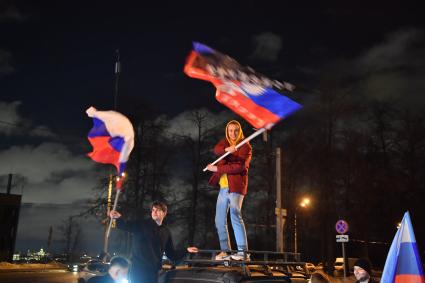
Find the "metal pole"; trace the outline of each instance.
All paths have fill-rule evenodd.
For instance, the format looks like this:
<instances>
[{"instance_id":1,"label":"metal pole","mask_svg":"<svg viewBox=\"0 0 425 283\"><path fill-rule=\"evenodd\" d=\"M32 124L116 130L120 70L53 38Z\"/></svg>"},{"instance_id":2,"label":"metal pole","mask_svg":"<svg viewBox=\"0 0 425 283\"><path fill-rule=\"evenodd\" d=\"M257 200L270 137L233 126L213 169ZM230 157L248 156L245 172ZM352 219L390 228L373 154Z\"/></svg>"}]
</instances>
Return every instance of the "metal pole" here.
<instances>
[{"instance_id":1,"label":"metal pole","mask_svg":"<svg viewBox=\"0 0 425 283\"><path fill-rule=\"evenodd\" d=\"M120 193L121 190L119 188L117 191L116 189L116 194L114 203L113 207L113 211L114 209L115 211L117 206L118 200ZM112 224L114 220L113 218L110 218L110 220L106 235L107 239L109 238L110 230L112 226Z\"/></svg>"},{"instance_id":2,"label":"metal pole","mask_svg":"<svg viewBox=\"0 0 425 283\"><path fill-rule=\"evenodd\" d=\"M115 50L116 55L116 59L114 71L115 75L114 101L114 110L117 110L117 106L119 90L119 77L121 69L120 62L120 56L119 49ZM107 207L107 221L108 219L112 204L112 192L113 180L113 176L111 173L109 176L108 192ZM104 248L105 256L108 252L109 240L110 227L111 229L112 223L112 218L109 222L109 226L106 221L105 225L104 244Z\"/></svg>"},{"instance_id":3,"label":"metal pole","mask_svg":"<svg viewBox=\"0 0 425 283\"><path fill-rule=\"evenodd\" d=\"M116 55L115 72L115 85L114 102L114 110L118 109L117 108L118 90L119 77L121 68L120 63L120 56L119 49L116 50Z\"/></svg>"},{"instance_id":4,"label":"metal pole","mask_svg":"<svg viewBox=\"0 0 425 283\"><path fill-rule=\"evenodd\" d=\"M113 176L111 173L109 176L108 190L107 205L107 221L108 219L109 215L112 205L112 192L113 180ZM109 243L108 245L109 240L108 233L108 227L106 224L107 222L105 224L104 244L104 253L107 255L109 247L108 249Z\"/></svg>"},{"instance_id":5,"label":"metal pole","mask_svg":"<svg viewBox=\"0 0 425 283\"><path fill-rule=\"evenodd\" d=\"M346 262L345 247L344 242L340 243L342 244L342 252L344 265L343 263L344 277L345 280L347 274L346 273L347 265L346 267L347 260Z\"/></svg>"},{"instance_id":6,"label":"metal pole","mask_svg":"<svg viewBox=\"0 0 425 283\"><path fill-rule=\"evenodd\" d=\"M7 189L7 195L9 195L11 191L12 185L12 180L13 174L8 174L8 178Z\"/></svg>"},{"instance_id":7,"label":"metal pole","mask_svg":"<svg viewBox=\"0 0 425 283\"><path fill-rule=\"evenodd\" d=\"M295 211L294 216L294 253L297 253L298 252L297 245L297 216Z\"/></svg>"},{"instance_id":8,"label":"metal pole","mask_svg":"<svg viewBox=\"0 0 425 283\"><path fill-rule=\"evenodd\" d=\"M283 252L283 230L282 219L283 221L282 212L282 207L281 184L281 150L280 148L276 148L276 251L279 252Z\"/></svg>"}]
</instances>

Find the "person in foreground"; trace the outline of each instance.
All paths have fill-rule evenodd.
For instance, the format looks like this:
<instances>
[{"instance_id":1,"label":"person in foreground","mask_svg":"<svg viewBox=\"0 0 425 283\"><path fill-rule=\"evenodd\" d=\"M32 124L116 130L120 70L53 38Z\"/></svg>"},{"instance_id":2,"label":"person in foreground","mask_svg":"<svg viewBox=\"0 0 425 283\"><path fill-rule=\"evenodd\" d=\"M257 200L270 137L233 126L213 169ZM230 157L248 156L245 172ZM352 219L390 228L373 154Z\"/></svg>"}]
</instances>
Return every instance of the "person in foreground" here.
<instances>
[{"instance_id":1,"label":"person in foreground","mask_svg":"<svg viewBox=\"0 0 425 283\"><path fill-rule=\"evenodd\" d=\"M111 259L108 271L105 275L92 277L86 282L89 283L123 283L127 282L127 276L129 269L130 265L129 261L125 258L120 256L116 256Z\"/></svg>"},{"instance_id":2,"label":"person in foreground","mask_svg":"<svg viewBox=\"0 0 425 283\"><path fill-rule=\"evenodd\" d=\"M231 153L215 165L208 164L207 169L213 173L209 181L210 185L220 187L216 205L216 209L215 222L218 234L221 252L216 256L216 260L225 260L229 259L238 260L249 260L249 254L243 252L248 250L247 234L241 212L243 200L248 188L248 172L252 154L252 148L248 141L236 150L236 146L243 141L244 137L240 122L233 120L227 123L225 131L225 138L219 141L214 148L214 152L217 156L221 156L227 152ZM231 250L227 222L227 216L230 207L230 212L231 220L237 245L238 252L229 256L226 251Z\"/></svg>"},{"instance_id":3,"label":"person in foreground","mask_svg":"<svg viewBox=\"0 0 425 283\"><path fill-rule=\"evenodd\" d=\"M354 275L356 279L356 283L377 283L376 281L371 278L371 266L370 262L366 259L362 259L362 258L357 260L354 264Z\"/></svg>"},{"instance_id":4,"label":"person in foreground","mask_svg":"<svg viewBox=\"0 0 425 283\"><path fill-rule=\"evenodd\" d=\"M111 210L109 217L116 219L117 228L123 230L127 231L133 234L132 257L132 267L130 271L130 276L131 282L138 283L154 283L158 281L158 273L162 266L162 259L164 252L168 258L174 261L180 260L186 255L186 250L177 250L174 246L170 231L163 223L163 221L167 214L167 206L164 202L155 201L151 207L151 217L145 219L134 221L123 221L119 212ZM197 253L199 248L193 247L188 247L187 251L191 253Z\"/></svg>"}]
</instances>

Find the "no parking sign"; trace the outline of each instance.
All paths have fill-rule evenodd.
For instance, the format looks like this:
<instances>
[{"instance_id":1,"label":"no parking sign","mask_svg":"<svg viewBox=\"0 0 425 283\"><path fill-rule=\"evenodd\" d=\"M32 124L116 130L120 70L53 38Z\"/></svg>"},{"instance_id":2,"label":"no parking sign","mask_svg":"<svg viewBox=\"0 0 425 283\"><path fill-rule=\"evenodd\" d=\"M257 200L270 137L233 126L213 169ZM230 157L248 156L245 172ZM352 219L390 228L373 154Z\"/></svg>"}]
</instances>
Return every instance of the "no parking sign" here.
<instances>
[{"instance_id":1,"label":"no parking sign","mask_svg":"<svg viewBox=\"0 0 425 283\"><path fill-rule=\"evenodd\" d=\"M340 234L346 234L344 233L348 232L349 225L348 224L345 220L338 220L335 225L336 232Z\"/></svg>"}]
</instances>

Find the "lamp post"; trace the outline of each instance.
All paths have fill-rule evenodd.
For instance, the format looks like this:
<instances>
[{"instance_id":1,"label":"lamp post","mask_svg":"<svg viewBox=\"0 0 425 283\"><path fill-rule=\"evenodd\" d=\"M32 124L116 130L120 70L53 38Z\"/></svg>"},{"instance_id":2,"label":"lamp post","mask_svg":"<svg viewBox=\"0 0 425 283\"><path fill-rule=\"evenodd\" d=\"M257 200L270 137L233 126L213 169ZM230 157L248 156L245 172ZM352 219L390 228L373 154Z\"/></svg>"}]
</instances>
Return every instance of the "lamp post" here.
<instances>
[{"instance_id":1,"label":"lamp post","mask_svg":"<svg viewBox=\"0 0 425 283\"><path fill-rule=\"evenodd\" d=\"M296 206L294 216L294 253L298 253L297 235L297 210L298 206ZM303 208L307 208L308 207L310 203L310 199L308 198L303 198L303 199L299 205L299 206Z\"/></svg>"}]
</instances>

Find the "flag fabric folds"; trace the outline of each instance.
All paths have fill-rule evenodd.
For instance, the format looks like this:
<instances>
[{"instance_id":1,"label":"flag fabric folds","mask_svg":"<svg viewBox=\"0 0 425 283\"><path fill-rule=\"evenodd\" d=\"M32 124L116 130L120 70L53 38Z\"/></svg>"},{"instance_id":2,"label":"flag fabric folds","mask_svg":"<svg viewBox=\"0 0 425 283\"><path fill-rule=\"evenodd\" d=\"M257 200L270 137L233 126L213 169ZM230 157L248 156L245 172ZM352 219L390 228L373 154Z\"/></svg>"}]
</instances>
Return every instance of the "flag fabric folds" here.
<instances>
[{"instance_id":1,"label":"flag fabric folds","mask_svg":"<svg viewBox=\"0 0 425 283\"><path fill-rule=\"evenodd\" d=\"M265 128L269 129L280 120L290 115L302 107L301 105L285 96L281 93L294 90L294 86L286 82L281 82L267 78L248 67L243 67L233 59L207 46L200 43L193 43L193 50L190 54L184 68L184 72L190 77L209 81L217 88L216 95L216 99L246 120L255 128Z\"/></svg>"},{"instance_id":2,"label":"flag fabric folds","mask_svg":"<svg viewBox=\"0 0 425 283\"><path fill-rule=\"evenodd\" d=\"M425 279L423 269L418 250L411 220L408 212L405 212L401 225L394 238L388 253L381 280L384 283L425 283Z\"/></svg>"},{"instance_id":3,"label":"flag fabric folds","mask_svg":"<svg viewBox=\"0 0 425 283\"><path fill-rule=\"evenodd\" d=\"M116 167L119 177L124 172L126 163L134 146L134 131L131 122L123 114L113 111L97 111L94 107L90 107L86 112L88 116L93 118L94 125L88 135L88 139L93 147L93 151L87 155L96 162L107 164L112 164Z\"/></svg>"}]
</instances>

